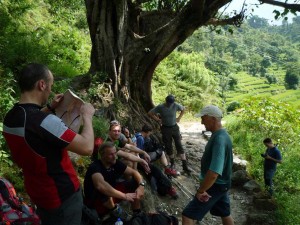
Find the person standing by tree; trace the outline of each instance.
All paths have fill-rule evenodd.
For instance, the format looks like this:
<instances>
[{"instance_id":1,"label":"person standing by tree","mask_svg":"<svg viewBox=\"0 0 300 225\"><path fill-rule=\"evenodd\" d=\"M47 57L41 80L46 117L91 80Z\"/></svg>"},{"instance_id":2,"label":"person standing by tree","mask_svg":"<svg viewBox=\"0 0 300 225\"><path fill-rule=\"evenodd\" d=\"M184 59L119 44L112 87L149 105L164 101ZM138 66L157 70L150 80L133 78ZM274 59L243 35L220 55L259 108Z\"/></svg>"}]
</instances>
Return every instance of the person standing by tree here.
<instances>
[{"instance_id":1,"label":"person standing by tree","mask_svg":"<svg viewBox=\"0 0 300 225\"><path fill-rule=\"evenodd\" d=\"M175 160L172 143L174 139L176 149L178 154L179 154L182 161L182 167L185 172L190 173L191 171L187 164L186 156L181 142L181 136L179 127L177 123L179 123L184 113L184 107L181 105L175 102L175 97L172 95L168 95L165 99L165 103L159 105L149 111L147 114L161 125L161 129L162 137L166 150L167 154L169 157L172 169L174 168ZM176 117L177 111L181 112L177 118Z\"/></svg>"},{"instance_id":2,"label":"person standing by tree","mask_svg":"<svg viewBox=\"0 0 300 225\"><path fill-rule=\"evenodd\" d=\"M43 225L63 225L70 224L79 225L81 221L82 209L82 196L79 179L68 155L67 150L81 155L91 155L93 151L93 146L94 136L92 124L92 117L95 111L93 106L88 103L84 103L80 109L83 122L83 129L81 134L77 134L66 126L57 116L53 115L55 109L63 99L63 94L55 95L53 102L45 107L49 97L54 80L52 73L46 66L39 64L33 63L24 67L20 73L18 80L21 93L20 100L6 115L4 120L3 133L11 152L13 160L23 171L25 188L31 199L37 205L37 212L41 219Z\"/></svg>"},{"instance_id":3,"label":"person standing by tree","mask_svg":"<svg viewBox=\"0 0 300 225\"><path fill-rule=\"evenodd\" d=\"M232 146L232 142L228 133L223 129L221 124L222 112L217 106L209 105L202 109L200 113L195 116L201 117L201 121L204 125L207 131L211 131L212 135L207 144L201 161L201 170L200 177L201 183L194 198L185 208L182 213L182 225L191 225L195 224L195 221L201 221L208 211L213 215L221 217L223 225L233 225L234 223L233 219L230 214L230 203L228 193L228 191L231 185L231 179L233 159Z\"/></svg>"},{"instance_id":4,"label":"person standing by tree","mask_svg":"<svg viewBox=\"0 0 300 225\"><path fill-rule=\"evenodd\" d=\"M263 144L267 147L265 154L262 154L262 156L265 160L264 161L264 180L267 190L272 197L274 191L273 188L273 182L272 180L275 174L276 170L277 163L282 163L282 157L280 152L276 145L275 146L270 138L267 138L263 140Z\"/></svg>"}]
</instances>

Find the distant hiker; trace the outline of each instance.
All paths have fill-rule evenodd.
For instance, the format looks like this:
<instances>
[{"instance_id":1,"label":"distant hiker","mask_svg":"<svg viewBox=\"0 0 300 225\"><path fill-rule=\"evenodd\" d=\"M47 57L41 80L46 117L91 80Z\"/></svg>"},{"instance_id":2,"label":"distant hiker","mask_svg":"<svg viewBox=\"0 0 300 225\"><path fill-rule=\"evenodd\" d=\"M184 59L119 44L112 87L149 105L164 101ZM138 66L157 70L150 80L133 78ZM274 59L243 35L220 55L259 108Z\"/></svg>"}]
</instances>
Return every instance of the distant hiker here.
<instances>
[{"instance_id":1,"label":"distant hiker","mask_svg":"<svg viewBox=\"0 0 300 225\"><path fill-rule=\"evenodd\" d=\"M150 136L152 133L153 128L149 125L145 124L142 128L141 132L136 134L137 146L139 148L145 151L149 154L152 163L153 162L159 160L164 168L164 171L166 175L174 176L176 177L177 176L177 172L176 170L171 168L169 164L163 148L157 144L155 144L155 142Z\"/></svg>"},{"instance_id":2,"label":"distant hiker","mask_svg":"<svg viewBox=\"0 0 300 225\"><path fill-rule=\"evenodd\" d=\"M181 142L181 136L179 126L177 125L180 121L184 113L184 107L181 105L175 102L175 97L172 95L168 95L165 99L165 103L159 105L149 111L147 114L161 125L161 129L162 137L166 150L166 152L170 159L171 167L174 168L175 159L174 156L172 143L174 139L176 149L178 154L179 154L182 161L182 167L185 172L190 173L191 171L187 164L186 156ZM177 118L176 117L177 111L181 112Z\"/></svg>"},{"instance_id":3,"label":"distant hiker","mask_svg":"<svg viewBox=\"0 0 300 225\"><path fill-rule=\"evenodd\" d=\"M228 133L222 127L221 121L222 117L222 112L217 106L209 105L202 109L200 113L195 116L201 117L201 122L205 127L207 131L211 131L212 135L205 147L205 150L201 160L201 168L200 177L201 183L196 193L194 198L185 208L182 213L182 225L191 225L195 224L195 221L201 221L209 210L212 215L221 217L223 225L233 225L234 223L233 219L230 214L230 203L228 193L228 191L231 185L231 178L233 159L232 146L232 142Z\"/></svg>"},{"instance_id":4,"label":"distant hiker","mask_svg":"<svg viewBox=\"0 0 300 225\"><path fill-rule=\"evenodd\" d=\"M273 195L274 190L273 187L273 182L272 180L275 174L276 170L277 163L282 163L282 157L280 152L276 145L275 146L270 138L267 138L263 140L263 143L267 148L265 153L260 155L265 159L264 162L264 180L266 188L270 195Z\"/></svg>"},{"instance_id":5,"label":"distant hiker","mask_svg":"<svg viewBox=\"0 0 300 225\"><path fill-rule=\"evenodd\" d=\"M23 171L25 188L31 199L37 205L37 212L41 219L43 225L62 225L69 224L76 225L81 223L82 207L82 194L80 188L80 182L74 169L67 151L71 151L80 155L91 155L93 151L94 140L94 136L92 124L92 117L95 111L93 106L88 103L84 103L79 111L83 122L83 128L81 134L76 133L65 125L55 114L55 109L63 100L63 94L55 95L54 99L50 104L46 104L48 100L54 80L52 73L46 66L39 64L32 63L24 67L20 73L18 80L21 93L20 99L6 115L4 120L3 133L11 152L13 160Z\"/></svg>"},{"instance_id":6,"label":"distant hiker","mask_svg":"<svg viewBox=\"0 0 300 225\"><path fill-rule=\"evenodd\" d=\"M90 208L96 209L99 215L102 216L108 213L116 218L120 218L124 221L129 219L129 216L117 203L123 200L131 202L133 212L138 213L140 212L140 201L144 195L144 189L145 183L139 172L127 166L117 159L117 153L115 145L110 142L106 142L100 146L99 151L100 158L92 163L87 170L84 181L85 204ZM124 179L123 175L132 177L132 179L128 181Z\"/></svg>"}]
</instances>

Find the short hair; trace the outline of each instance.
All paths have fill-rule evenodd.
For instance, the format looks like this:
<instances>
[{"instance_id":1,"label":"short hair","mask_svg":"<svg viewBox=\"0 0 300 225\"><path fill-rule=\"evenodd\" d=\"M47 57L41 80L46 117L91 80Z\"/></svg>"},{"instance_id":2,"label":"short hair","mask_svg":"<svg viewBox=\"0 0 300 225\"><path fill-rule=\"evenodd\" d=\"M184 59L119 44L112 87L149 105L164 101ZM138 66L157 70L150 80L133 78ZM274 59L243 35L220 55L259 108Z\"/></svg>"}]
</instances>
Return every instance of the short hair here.
<instances>
[{"instance_id":1,"label":"short hair","mask_svg":"<svg viewBox=\"0 0 300 225\"><path fill-rule=\"evenodd\" d=\"M112 120L110 123L110 125L115 125L116 124L120 125L120 122L116 120Z\"/></svg>"},{"instance_id":2,"label":"short hair","mask_svg":"<svg viewBox=\"0 0 300 225\"><path fill-rule=\"evenodd\" d=\"M21 93L24 93L26 91L30 91L34 89L35 85L36 82L43 79L47 82L49 81L50 70L49 70L47 66L40 64L34 63L30 63L21 70L19 74L18 81L19 86Z\"/></svg>"},{"instance_id":3,"label":"short hair","mask_svg":"<svg viewBox=\"0 0 300 225\"><path fill-rule=\"evenodd\" d=\"M267 138L263 140L263 143L265 144L269 143L267 144L272 143L272 139L271 138Z\"/></svg>"},{"instance_id":4,"label":"short hair","mask_svg":"<svg viewBox=\"0 0 300 225\"><path fill-rule=\"evenodd\" d=\"M146 124L144 124L142 128L142 131L145 132L151 132L153 129L150 125Z\"/></svg>"},{"instance_id":5,"label":"short hair","mask_svg":"<svg viewBox=\"0 0 300 225\"><path fill-rule=\"evenodd\" d=\"M109 131L111 131L111 129L117 126L119 126L121 129L121 125L116 123L112 123L114 124L110 124Z\"/></svg>"},{"instance_id":6,"label":"short hair","mask_svg":"<svg viewBox=\"0 0 300 225\"><path fill-rule=\"evenodd\" d=\"M111 148L115 148L115 147L114 143L110 142L105 142L100 146L98 151L101 156L103 156L104 153L106 149Z\"/></svg>"}]
</instances>

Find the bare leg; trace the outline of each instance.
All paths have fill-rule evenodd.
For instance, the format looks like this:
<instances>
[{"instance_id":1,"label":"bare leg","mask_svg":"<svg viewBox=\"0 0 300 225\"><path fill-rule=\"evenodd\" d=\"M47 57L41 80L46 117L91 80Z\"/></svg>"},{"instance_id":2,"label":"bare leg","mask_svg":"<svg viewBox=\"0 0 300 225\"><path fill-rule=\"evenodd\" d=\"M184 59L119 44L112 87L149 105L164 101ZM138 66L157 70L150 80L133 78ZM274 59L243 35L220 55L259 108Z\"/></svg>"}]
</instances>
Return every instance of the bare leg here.
<instances>
[{"instance_id":1,"label":"bare leg","mask_svg":"<svg viewBox=\"0 0 300 225\"><path fill-rule=\"evenodd\" d=\"M169 166L168 165L168 161L166 157L166 155L164 151L162 151L162 154L160 160L161 164L165 167Z\"/></svg>"},{"instance_id":2,"label":"bare leg","mask_svg":"<svg viewBox=\"0 0 300 225\"><path fill-rule=\"evenodd\" d=\"M233 216L226 216L228 217L224 217L220 218L222 219L222 224L225 225L234 225L234 221L232 217Z\"/></svg>"},{"instance_id":3,"label":"bare leg","mask_svg":"<svg viewBox=\"0 0 300 225\"><path fill-rule=\"evenodd\" d=\"M186 156L184 152L183 154L180 154L180 159L182 160L186 160Z\"/></svg>"},{"instance_id":4,"label":"bare leg","mask_svg":"<svg viewBox=\"0 0 300 225\"><path fill-rule=\"evenodd\" d=\"M194 225L195 224L195 220L193 220L183 215L182 216L182 225Z\"/></svg>"},{"instance_id":5,"label":"bare leg","mask_svg":"<svg viewBox=\"0 0 300 225\"><path fill-rule=\"evenodd\" d=\"M131 205L132 210L140 209L141 205L140 207L140 200L139 199L135 199L131 204Z\"/></svg>"}]
</instances>

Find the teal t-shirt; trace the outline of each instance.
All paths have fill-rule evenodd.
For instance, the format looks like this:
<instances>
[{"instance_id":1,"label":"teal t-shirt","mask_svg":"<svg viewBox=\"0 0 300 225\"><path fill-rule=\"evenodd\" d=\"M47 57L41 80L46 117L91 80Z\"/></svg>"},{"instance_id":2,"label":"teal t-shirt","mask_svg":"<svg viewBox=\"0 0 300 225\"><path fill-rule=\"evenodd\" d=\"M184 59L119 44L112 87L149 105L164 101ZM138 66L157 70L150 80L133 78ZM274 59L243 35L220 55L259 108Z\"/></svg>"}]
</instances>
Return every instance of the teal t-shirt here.
<instances>
[{"instance_id":1,"label":"teal t-shirt","mask_svg":"<svg viewBox=\"0 0 300 225\"><path fill-rule=\"evenodd\" d=\"M219 175L216 181L217 184L230 184L231 182L232 167L233 163L232 143L231 139L229 135L225 129L221 129L212 133L212 135L207 144L203 155L201 161L201 168L200 179L203 180L208 170L211 170Z\"/></svg>"},{"instance_id":2,"label":"teal t-shirt","mask_svg":"<svg viewBox=\"0 0 300 225\"><path fill-rule=\"evenodd\" d=\"M162 122L162 125L167 126L172 126L176 124L176 112L179 111L183 111L184 109L185 108L181 105L175 102L168 107L164 104L161 104L157 106L151 110L149 111L156 114L160 114Z\"/></svg>"}]
</instances>

